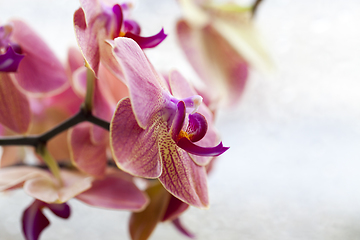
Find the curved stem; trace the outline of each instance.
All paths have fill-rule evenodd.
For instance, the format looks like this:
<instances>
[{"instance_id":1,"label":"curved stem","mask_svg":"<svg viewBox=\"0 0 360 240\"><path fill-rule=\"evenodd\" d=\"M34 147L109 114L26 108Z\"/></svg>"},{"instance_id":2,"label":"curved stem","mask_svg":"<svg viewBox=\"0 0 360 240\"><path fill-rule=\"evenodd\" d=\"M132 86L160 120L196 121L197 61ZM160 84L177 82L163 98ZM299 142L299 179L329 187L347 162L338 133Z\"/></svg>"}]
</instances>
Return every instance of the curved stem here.
<instances>
[{"instance_id":1,"label":"curved stem","mask_svg":"<svg viewBox=\"0 0 360 240\"><path fill-rule=\"evenodd\" d=\"M51 172L58 181L61 186L63 185L63 183L60 174L60 169L56 161L52 156L46 147L46 145L40 144L36 149L37 154L39 154L42 158L50 170Z\"/></svg>"},{"instance_id":2,"label":"curved stem","mask_svg":"<svg viewBox=\"0 0 360 240\"><path fill-rule=\"evenodd\" d=\"M258 8L259 4L263 1L261 0L256 0L253 5L252 8L252 17L254 17Z\"/></svg>"}]
</instances>

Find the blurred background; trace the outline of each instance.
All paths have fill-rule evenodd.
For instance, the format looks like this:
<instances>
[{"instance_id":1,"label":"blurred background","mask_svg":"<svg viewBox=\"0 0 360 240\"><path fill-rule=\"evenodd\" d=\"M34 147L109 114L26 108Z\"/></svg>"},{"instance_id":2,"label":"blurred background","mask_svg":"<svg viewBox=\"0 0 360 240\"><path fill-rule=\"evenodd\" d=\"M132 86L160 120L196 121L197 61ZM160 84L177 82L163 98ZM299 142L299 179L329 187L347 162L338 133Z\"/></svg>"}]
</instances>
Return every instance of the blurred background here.
<instances>
[{"instance_id":1,"label":"blurred background","mask_svg":"<svg viewBox=\"0 0 360 240\"><path fill-rule=\"evenodd\" d=\"M236 108L222 109L215 120L224 144L232 148L218 159L215 169L209 177L210 210L191 208L182 216L183 224L201 240L230 239L265 240L294 240L307 239L345 240L360 239L360 54L360 0L304 0L300 1L278 0L264 0L257 12L255 23L276 66L274 73L268 74L252 69L243 97ZM65 61L68 46L76 45L72 22L72 14L79 6L78 0L16 0L8 1L0 0L0 24L14 17L27 21L46 41L61 59ZM145 51L158 70L179 69L190 81L197 78L178 46L174 34L174 26L181 13L175 0L138 0L132 15L142 26L144 36L156 33L163 27L170 36L156 48ZM129 239L128 226L129 213L92 208L76 200L71 200L72 214L69 220L64 221L47 214L52 224L42 234L42 239ZM20 220L22 211L33 201L21 190L0 195L0 239L22 239ZM166 223L158 226L151 239L164 239L181 240L186 238L179 234L171 224Z\"/></svg>"}]
</instances>

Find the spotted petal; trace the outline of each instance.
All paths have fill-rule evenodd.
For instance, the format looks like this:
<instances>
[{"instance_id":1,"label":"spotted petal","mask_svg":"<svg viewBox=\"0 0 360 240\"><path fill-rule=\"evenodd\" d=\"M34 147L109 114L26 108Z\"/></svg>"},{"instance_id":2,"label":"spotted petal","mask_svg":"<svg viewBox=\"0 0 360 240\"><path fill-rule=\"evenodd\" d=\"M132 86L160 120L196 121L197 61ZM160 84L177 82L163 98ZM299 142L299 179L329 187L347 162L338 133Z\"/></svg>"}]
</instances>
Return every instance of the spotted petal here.
<instances>
[{"instance_id":1,"label":"spotted petal","mask_svg":"<svg viewBox=\"0 0 360 240\"><path fill-rule=\"evenodd\" d=\"M14 84L12 78L9 74L0 72L0 123L11 130L18 133L26 133L29 129L31 118L30 106L29 102L27 98Z\"/></svg>"},{"instance_id":2,"label":"spotted petal","mask_svg":"<svg viewBox=\"0 0 360 240\"><path fill-rule=\"evenodd\" d=\"M124 171L136 176L151 178L156 178L160 176L161 172L161 164L159 152L157 144L158 129L162 127L163 124L157 116L153 116L152 120L149 124L146 129L143 129L138 125L133 112L129 98L125 98L119 102L110 125L110 144L112 152L118 167Z\"/></svg>"},{"instance_id":3,"label":"spotted petal","mask_svg":"<svg viewBox=\"0 0 360 240\"><path fill-rule=\"evenodd\" d=\"M176 197L188 204L201 208L207 208L209 203L207 188L206 172L204 167L199 166L194 163L186 151L178 147L169 134L163 128L163 132L159 132L159 139L158 143L163 164L162 174L159 178L160 181L168 191Z\"/></svg>"}]
</instances>

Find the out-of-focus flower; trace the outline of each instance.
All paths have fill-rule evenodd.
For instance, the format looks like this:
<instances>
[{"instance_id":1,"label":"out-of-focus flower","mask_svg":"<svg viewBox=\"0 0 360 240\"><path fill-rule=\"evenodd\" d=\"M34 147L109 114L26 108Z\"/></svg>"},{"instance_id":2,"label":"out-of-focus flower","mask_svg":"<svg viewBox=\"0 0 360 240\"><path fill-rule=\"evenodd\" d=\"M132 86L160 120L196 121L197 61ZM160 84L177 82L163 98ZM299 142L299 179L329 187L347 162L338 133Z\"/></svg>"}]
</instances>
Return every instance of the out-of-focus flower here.
<instances>
[{"instance_id":1,"label":"out-of-focus flower","mask_svg":"<svg viewBox=\"0 0 360 240\"><path fill-rule=\"evenodd\" d=\"M117 169L108 169L104 178L100 179L96 179L89 175L72 170L66 170L62 169L60 172L62 181L62 184L47 171L33 167L21 167L9 167L0 169L0 191L11 190L23 187L25 192L30 196L43 202L51 204L54 203L63 203L75 197L80 200L92 206L113 209L124 209L134 211L139 211L145 208L148 203L148 199L146 195L136 187L132 180L131 176Z\"/></svg>"},{"instance_id":2,"label":"out-of-focus flower","mask_svg":"<svg viewBox=\"0 0 360 240\"><path fill-rule=\"evenodd\" d=\"M126 98L120 101L114 114L110 127L110 136L112 153L119 168L133 175L148 178L158 178L167 191L187 203L201 208L208 207L208 198L205 166L209 160L202 161L191 156L198 155L208 157L220 155L228 149L221 144L213 148L215 139L211 136L206 136L207 124L205 117L201 114L196 112L201 103L201 96L195 95L181 99L176 98L176 94L172 95L165 81L157 73L135 41L127 38L116 38L114 45L114 54L122 67L128 84L130 98ZM178 72L174 72L170 77L170 90L176 92L184 89L174 89L171 79L174 78L174 82L185 80L177 76ZM193 144L205 136L204 146Z\"/></svg>"},{"instance_id":3,"label":"out-of-focus flower","mask_svg":"<svg viewBox=\"0 0 360 240\"><path fill-rule=\"evenodd\" d=\"M134 21L126 18L125 12L130 10L129 4L116 4L115 1L95 0L81 0L81 7L74 13L74 23L77 40L83 55L88 65L94 72L97 77L100 61L100 59L107 68L111 70L118 79L122 79L123 77L121 70L112 55L111 47L107 41L111 41L118 37L128 37L133 39L143 48L151 48L156 46L166 38L166 35L162 29L158 34L150 37L140 37L140 26Z\"/></svg>"},{"instance_id":4,"label":"out-of-focus flower","mask_svg":"<svg viewBox=\"0 0 360 240\"><path fill-rule=\"evenodd\" d=\"M232 3L217 5L209 1L183 0L178 0L183 8L184 18L178 21L177 26L177 34L180 45L187 58L199 76L206 85L200 92L204 95L204 100L209 106L211 110L215 110L220 101L228 105L236 103L241 96L248 78L248 69L250 65L263 69L267 69L271 68L271 62L267 54L262 45L251 20L251 8L244 8Z\"/></svg>"},{"instance_id":5,"label":"out-of-focus flower","mask_svg":"<svg viewBox=\"0 0 360 240\"><path fill-rule=\"evenodd\" d=\"M45 96L53 95L60 92L66 88L68 81L64 67L49 48L35 32L26 24L19 20L14 20L9 23L0 27L0 119L0 123L12 131L19 133L26 134L29 130L31 119L30 103L27 96Z\"/></svg>"}]
</instances>

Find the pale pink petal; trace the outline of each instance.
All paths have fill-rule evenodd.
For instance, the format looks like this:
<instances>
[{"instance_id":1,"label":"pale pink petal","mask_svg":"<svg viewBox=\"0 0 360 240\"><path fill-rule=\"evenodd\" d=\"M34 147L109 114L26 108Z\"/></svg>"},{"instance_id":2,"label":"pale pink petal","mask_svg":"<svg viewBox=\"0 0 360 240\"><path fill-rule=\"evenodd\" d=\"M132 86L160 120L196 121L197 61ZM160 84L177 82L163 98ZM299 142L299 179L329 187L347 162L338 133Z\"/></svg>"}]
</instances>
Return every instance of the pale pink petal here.
<instances>
[{"instance_id":1,"label":"pale pink petal","mask_svg":"<svg viewBox=\"0 0 360 240\"><path fill-rule=\"evenodd\" d=\"M9 74L5 73L0 73L0 123L11 130L18 133L26 133L29 129L31 118L30 106L29 102L27 98L14 84L12 78Z\"/></svg>"},{"instance_id":2,"label":"pale pink petal","mask_svg":"<svg viewBox=\"0 0 360 240\"><path fill-rule=\"evenodd\" d=\"M102 91L112 105L116 106L117 104L121 99L129 96L129 92L127 86L106 68L101 64L100 63L99 74L99 81L101 82L100 86L102 89Z\"/></svg>"},{"instance_id":3,"label":"pale pink petal","mask_svg":"<svg viewBox=\"0 0 360 240\"><path fill-rule=\"evenodd\" d=\"M46 106L48 108L55 108L60 109L66 113L70 115L72 115L78 112L83 101L81 98L76 95L72 87L70 85L69 87L65 89L65 90L58 94L47 98L41 99L42 104Z\"/></svg>"},{"instance_id":4,"label":"pale pink petal","mask_svg":"<svg viewBox=\"0 0 360 240\"><path fill-rule=\"evenodd\" d=\"M0 191L2 191L15 187L21 187L24 182L30 179L31 179L39 177L45 177L49 176L49 174L42 170L31 167L6 167L8 168L4 168L0 169Z\"/></svg>"},{"instance_id":5,"label":"pale pink petal","mask_svg":"<svg viewBox=\"0 0 360 240\"><path fill-rule=\"evenodd\" d=\"M99 45L101 62L116 78L126 84L126 80L121 66L113 54L113 46L114 42L113 41L108 39L108 40L103 39L99 41Z\"/></svg>"},{"instance_id":6,"label":"pale pink petal","mask_svg":"<svg viewBox=\"0 0 360 240\"><path fill-rule=\"evenodd\" d=\"M163 165L162 175L158 178L165 188L167 190L176 197L188 204L201 208L207 208L209 204L207 185L206 172L204 167L196 165L192 160L187 152L176 146L175 142L171 139L170 135L165 132L159 132L159 138L160 138L158 142Z\"/></svg>"},{"instance_id":7,"label":"pale pink petal","mask_svg":"<svg viewBox=\"0 0 360 240\"><path fill-rule=\"evenodd\" d=\"M17 72L15 75L20 86L27 91L36 94L48 93L56 91L61 91L60 87L65 87L68 82L66 72L62 64L51 50L41 38L25 23L18 20L11 21L14 25L14 30L12 34L12 39L21 46L22 52L25 56L20 64Z\"/></svg>"},{"instance_id":8,"label":"pale pink petal","mask_svg":"<svg viewBox=\"0 0 360 240\"><path fill-rule=\"evenodd\" d=\"M166 99L164 94L164 90L161 86L158 79L160 77L155 74L151 65L143 52L134 40L127 38L121 37L114 40L114 48L113 50L116 58L122 67L129 89L132 106L138 123L142 128L146 128L150 119L154 113L165 107L165 103Z\"/></svg>"},{"instance_id":9,"label":"pale pink petal","mask_svg":"<svg viewBox=\"0 0 360 240\"><path fill-rule=\"evenodd\" d=\"M100 59L100 55L98 43L98 36L101 26L99 21L86 22L84 10L80 7L74 14L74 24L75 32L78 44L84 57L90 68L94 71L95 75L97 75ZM105 31L105 29L102 30Z\"/></svg>"},{"instance_id":10,"label":"pale pink petal","mask_svg":"<svg viewBox=\"0 0 360 240\"><path fill-rule=\"evenodd\" d=\"M93 115L101 119L109 122L111 120L113 113L113 109L109 102L101 90L100 83L98 79L95 79L95 86L93 100ZM92 125L91 132L91 140L92 140L94 144L105 144L108 142L109 138L109 132L104 129L98 126Z\"/></svg>"},{"instance_id":11,"label":"pale pink petal","mask_svg":"<svg viewBox=\"0 0 360 240\"><path fill-rule=\"evenodd\" d=\"M19 146L2 146L2 150L3 150L0 161L0 168L1 168L13 165L22 161L21 155L20 153L21 151Z\"/></svg>"},{"instance_id":12,"label":"pale pink petal","mask_svg":"<svg viewBox=\"0 0 360 240\"><path fill-rule=\"evenodd\" d=\"M92 187L88 190L78 195L76 198L92 206L110 209L124 209L134 211L140 211L145 208L148 202L148 198L143 192L139 190L133 182L131 176L119 170L116 170L106 175L104 179L96 180L92 183Z\"/></svg>"},{"instance_id":13,"label":"pale pink petal","mask_svg":"<svg viewBox=\"0 0 360 240\"><path fill-rule=\"evenodd\" d=\"M61 203L65 202L90 188L93 178L87 175L83 174L73 171L68 171L62 170L61 175L64 185L60 185L53 177L39 177L31 179L26 181L24 185L24 191L29 195L44 202L49 203Z\"/></svg>"},{"instance_id":14,"label":"pale pink petal","mask_svg":"<svg viewBox=\"0 0 360 240\"><path fill-rule=\"evenodd\" d=\"M102 13L102 9L99 0L80 0L80 3L84 11L86 19L86 22L90 23L96 19L98 15Z\"/></svg>"},{"instance_id":15,"label":"pale pink petal","mask_svg":"<svg viewBox=\"0 0 360 240\"><path fill-rule=\"evenodd\" d=\"M192 96L197 95L197 93L181 74L177 71L172 71L170 74L169 82L172 93L175 97L180 98L187 98ZM216 129L214 127L213 122L213 118L212 114L208 108L202 103L197 111L205 117L208 124L208 130L205 136L200 140L195 144L202 147L212 147L216 146L219 142ZM209 157L193 155L191 153L191 158L199 165L203 166L209 163L213 157Z\"/></svg>"},{"instance_id":16,"label":"pale pink petal","mask_svg":"<svg viewBox=\"0 0 360 240\"><path fill-rule=\"evenodd\" d=\"M68 51L68 60L67 58L68 67L71 75L75 70L76 70L82 66L84 66L84 59L81 53L78 48L72 47L70 47Z\"/></svg>"},{"instance_id":17,"label":"pale pink petal","mask_svg":"<svg viewBox=\"0 0 360 240\"><path fill-rule=\"evenodd\" d=\"M86 94L87 78L87 73L88 69L84 66L83 66L81 67L80 67L73 73L72 78L72 86L75 92L80 98L84 99Z\"/></svg>"},{"instance_id":18,"label":"pale pink petal","mask_svg":"<svg viewBox=\"0 0 360 240\"><path fill-rule=\"evenodd\" d=\"M129 98L125 98L119 102L113 118L110 124L110 144L113 156L119 168L126 172L130 173L132 175L149 178L156 178L160 176L162 167L161 164L157 142L158 129L163 127L161 120L156 114L145 130L140 127L137 123L131 107L131 104Z\"/></svg>"},{"instance_id":19,"label":"pale pink petal","mask_svg":"<svg viewBox=\"0 0 360 240\"><path fill-rule=\"evenodd\" d=\"M91 139L90 133L91 125L90 123L81 123L76 126L70 130L69 135L69 144L72 162L76 165L78 169L94 176L100 177L104 176L107 164L106 149L106 145L101 144L99 145L94 145Z\"/></svg>"}]
</instances>

